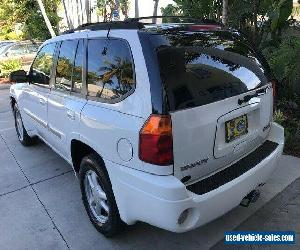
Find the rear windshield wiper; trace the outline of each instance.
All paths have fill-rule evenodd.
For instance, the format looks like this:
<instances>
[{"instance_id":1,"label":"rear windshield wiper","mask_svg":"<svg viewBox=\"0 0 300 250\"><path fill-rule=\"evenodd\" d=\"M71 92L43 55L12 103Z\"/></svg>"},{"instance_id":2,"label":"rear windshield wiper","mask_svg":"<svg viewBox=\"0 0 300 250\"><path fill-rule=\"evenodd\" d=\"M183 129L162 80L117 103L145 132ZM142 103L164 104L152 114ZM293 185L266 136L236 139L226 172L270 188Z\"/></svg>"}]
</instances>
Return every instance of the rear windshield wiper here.
<instances>
[{"instance_id":1,"label":"rear windshield wiper","mask_svg":"<svg viewBox=\"0 0 300 250\"><path fill-rule=\"evenodd\" d=\"M245 103L249 102L252 98L257 97L261 95L266 93L266 88L261 89L257 90L254 94L244 96L243 98L238 100L238 104L241 105L244 103Z\"/></svg>"}]
</instances>

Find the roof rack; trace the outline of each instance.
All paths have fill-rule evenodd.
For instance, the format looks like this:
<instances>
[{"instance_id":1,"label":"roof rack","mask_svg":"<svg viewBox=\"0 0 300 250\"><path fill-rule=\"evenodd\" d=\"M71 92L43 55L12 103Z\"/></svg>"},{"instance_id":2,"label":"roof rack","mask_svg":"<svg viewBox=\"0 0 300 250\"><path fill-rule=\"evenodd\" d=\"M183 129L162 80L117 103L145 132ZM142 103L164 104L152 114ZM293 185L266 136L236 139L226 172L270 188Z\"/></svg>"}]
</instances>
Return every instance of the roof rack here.
<instances>
[{"instance_id":1,"label":"roof rack","mask_svg":"<svg viewBox=\"0 0 300 250\"><path fill-rule=\"evenodd\" d=\"M81 25L74 29L68 30L62 33L63 34L68 34L73 33L77 31L88 30L94 31L99 30L121 29L140 29L144 28L144 25L142 24L143 23L124 20L125 21L116 21L104 22L88 23Z\"/></svg>"},{"instance_id":2,"label":"roof rack","mask_svg":"<svg viewBox=\"0 0 300 250\"><path fill-rule=\"evenodd\" d=\"M197 24L213 24L223 26L223 24L218 22L214 20L206 19L202 19L183 16L145 16L147 17L129 18L128 18L123 21L98 22L94 23L88 23L81 25L74 29L68 30L62 33L63 34L68 34L73 33L77 31L88 30L94 31L99 30L121 29L144 29L146 24L157 24L152 22L153 23L142 22L142 20L152 20L162 18L171 18L178 19L178 21L185 22L191 22Z\"/></svg>"},{"instance_id":3,"label":"roof rack","mask_svg":"<svg viewBox=\"0 0 300 250\"><path fill-rule=\"evenodd\" d=\"M187 16L174 16L170 15L172 16L150 16L133 18L129 18L125 19L125 21L134 22L138 22L144 24L146 23L140 21L144 20L163 19L169 18L170 19L178 19L179 21L192 22L196 24L211 24L222 25L223 27L223 24L212 19L200 18L195 18Z\"/></svg>"}]
</instances>

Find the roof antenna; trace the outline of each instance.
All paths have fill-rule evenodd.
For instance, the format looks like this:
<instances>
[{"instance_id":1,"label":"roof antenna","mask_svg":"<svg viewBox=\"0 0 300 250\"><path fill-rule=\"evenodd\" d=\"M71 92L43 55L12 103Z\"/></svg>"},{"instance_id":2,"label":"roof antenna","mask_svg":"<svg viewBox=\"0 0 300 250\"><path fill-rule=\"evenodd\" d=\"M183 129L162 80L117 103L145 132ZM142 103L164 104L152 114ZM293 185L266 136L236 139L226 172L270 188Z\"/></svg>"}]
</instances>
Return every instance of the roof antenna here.
<instances>
[{"instance_id":1,"label":"roof antenna","mask_svg":"<svg viewBox=\"0 0 300 250\"><path fill-rule=\"evenodd\" d=\"M105 47L103 48L102 55L106 55L107 54L108 46L108 42L109 41L107 41L105 46ZM109 40L109 36L111 28L111 26L109 26L107 34L107 40L108 40Z\"/></svg>"},{"instance_id":2,"label":"roof antenna","mask_svg":"<svg viewBox=\"0 0 300 250\"><path fill-rule=\"evenodd\" d=\"M107 39L109 39L109 35L111 30L111 26L109 26L107 34Z\"/></svg>"}]
</instances>

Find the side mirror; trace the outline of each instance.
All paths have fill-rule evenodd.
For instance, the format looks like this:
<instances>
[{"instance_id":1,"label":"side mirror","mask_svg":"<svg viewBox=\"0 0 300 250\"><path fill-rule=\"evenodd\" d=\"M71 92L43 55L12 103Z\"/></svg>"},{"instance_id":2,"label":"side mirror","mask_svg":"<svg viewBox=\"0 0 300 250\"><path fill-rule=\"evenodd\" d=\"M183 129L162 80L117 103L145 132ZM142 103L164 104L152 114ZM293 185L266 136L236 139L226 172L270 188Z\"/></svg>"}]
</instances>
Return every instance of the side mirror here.
<instances>
[{"instance_id":1,"label":"side mirror","mask_svg":"<svg viewBox=\"0 0 300 250\"><path fill-rule=\"evenodd\" d=\"M9 77L9 80L12 82L21 83L26 82L28 81L28 77L26 72L23 70L18 70L13 72L12 72Z\"/></svg>"}]
</instances>

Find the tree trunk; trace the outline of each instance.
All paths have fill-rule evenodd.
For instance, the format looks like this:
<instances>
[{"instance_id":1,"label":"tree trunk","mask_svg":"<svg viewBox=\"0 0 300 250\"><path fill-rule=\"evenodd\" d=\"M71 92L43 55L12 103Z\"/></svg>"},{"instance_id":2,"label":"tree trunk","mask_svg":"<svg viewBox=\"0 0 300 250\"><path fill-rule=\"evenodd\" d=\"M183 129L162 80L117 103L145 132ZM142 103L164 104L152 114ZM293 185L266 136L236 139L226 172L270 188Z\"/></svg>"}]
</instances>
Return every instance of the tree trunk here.
<instances>
[{"instance_id":1,"label":"tree trunk","mask_svg":"<svg viewBox=\"0 0 300 250\"><path fill-rule=\"evenodd\" d=\"M79 0L80 4L80 8L81 18L81 24L85 23L84 22L84 20L83 7L82 0Z\"/></svg>"},{"instance_id":2,"label":"tree trunk","mask_svg":"<svg viewBox=\"0 0 300 250\"><path fill-rule=\"evenodd\" d=\"M68 27L69 30L73 29L73 26L71 22L67 11L67 7L65 1L66 0L62 0L63 5L64 9L64 11Z\"/></svg>"},{"instance_id":3,"label":"tree trunk","mask_svg":"<svg viewBox=\"0 0 300 250\"><path fill-rule=\"evenodd\" d=\"M222 15L222 23L226 26L227 26L228 16L228 0L223 0Z\"/></svg>"},{"instance_id":4,"label":"tree trunk","mask_svg":"<svg viewBox=\"0 0 300 250\"><path fill-rule=\"evenodd\" d=\"M258 44L257 41L259 40L258 35L258 23L257 21L259 4L257 0L254 0L253 11L253 16L254 32L254 36L253 40L254 44Z\"/></svg>"},{"instance_id":5,"label":"tree trunk","mask_svg":"<svg viewBox=\"0 0 300 250\"><path fill-rule=\"evenodd\" d=\"M87 19L87 23L91 23L91 18L90 5L90 1L89 0L85 0L86 14Z\"/></svg>"},{"instance_id":6,"label":"tree trunk","mask_svg":"<svg viewBox=\"0 0 300 250\"><path fill-rule=\"evenodd\" d=\"M158 8L158 6L159 0L154 0L154 5L153 16L157 16ZM153 18L152 22L153 20L153 23L156 23L157 18Z\"/></svg>"},{"instance_id":7,"label":"tree trunk","mask_svg":"<svg viewBox=\"0 0 300 250\"><path fill-rule=\"evenodd\" d=\"M43 4L42 0L37 0L40 9L44 19L47 27L49 31L49 32L51 35L51 37L55 37L56 35L50 22L45 10L44 4Z\"/></svg>"},{"instance_id":8,"label":"tree trunk","mask_svg":"<svg viewBox=\"0 0 300 250\"><path fill-rule=\"evenodd\" d=\"M76 0L76 9L77 19L78 25L79 27L82 23L81 22L80 16L79 5L79 0Z\"/></svg>"},{"instance_id":9,"label":"tree trunk","mask_svg":"<svg viewBox=\"0 0 300 250\"><path fill-rule=\"evenodd\" d=\"M139 16L139 7L138 0L135 0L135 17L138 18Z\"/></svg>"},{"instance_id":10,"label":"tree trunk","mask_svg":"<svg viewBox=\"0 0 300 250\"><path fill-rule=\"evenodd\" d=\"M75 9L74 2L75 1L70 1L68 0L68 4L70 11L69 17L71 21L72 28L74 28L75 18L74 7ZM69 2L71 2L71 6L70 4ZM76 6L76 3L75 4Z\"/></svg>"}]
</instances>

